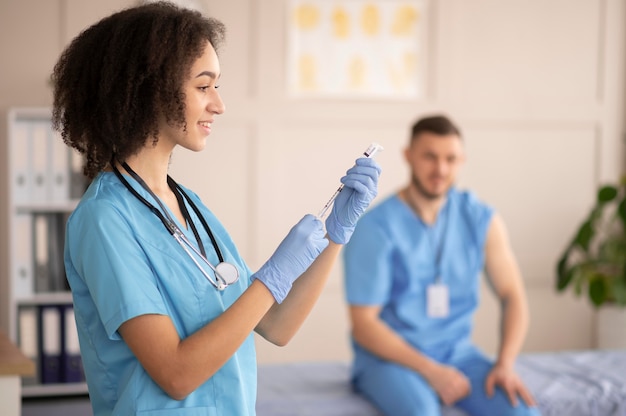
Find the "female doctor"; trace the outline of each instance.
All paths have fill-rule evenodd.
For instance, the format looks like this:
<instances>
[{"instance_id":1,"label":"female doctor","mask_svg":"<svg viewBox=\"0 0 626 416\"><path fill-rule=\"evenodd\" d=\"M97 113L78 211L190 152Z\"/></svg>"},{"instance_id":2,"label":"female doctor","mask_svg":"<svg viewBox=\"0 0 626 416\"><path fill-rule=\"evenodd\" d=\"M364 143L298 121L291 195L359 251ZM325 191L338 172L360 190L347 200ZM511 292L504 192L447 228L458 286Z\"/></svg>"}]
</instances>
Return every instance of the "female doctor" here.
<instances>
[{"instance_id":1,"label":"female doctor","mask_svg":"<svg viewBox=\"0 0 626 416\"><path fill-rule=\"evenodd\" d=\"M216 50L225 36L222 23L167 3L148 3L112 14L79 34L62 54L53 71L54 95L53 122L66 143L86 156L85 174L93 180L66 225L65 268L71 288L85 373L94 415L255 415L256 367L253 330L274 344L285 345L296 332L318 298L342 245L348 241L357 221L376 194L380 169L372 159L360 158L341 180L344 186L325 224L308 214L295 225L264 265L252 274L225 229L195 193L175 182L167 173L171 154L176 146L198 152L204 148L216 117L226 109L217 91L220 69Z\"/></svg>"}]
</instances>

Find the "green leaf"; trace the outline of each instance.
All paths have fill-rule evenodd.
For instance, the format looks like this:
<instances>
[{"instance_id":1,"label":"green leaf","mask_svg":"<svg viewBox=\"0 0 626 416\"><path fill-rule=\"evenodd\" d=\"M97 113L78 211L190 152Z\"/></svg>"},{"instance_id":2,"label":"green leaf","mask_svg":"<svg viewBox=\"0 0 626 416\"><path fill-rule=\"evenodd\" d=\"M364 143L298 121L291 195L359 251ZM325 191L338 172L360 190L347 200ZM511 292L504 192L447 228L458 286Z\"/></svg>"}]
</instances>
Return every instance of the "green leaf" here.
<instances>
[{"instance_id":1,"label":"green leaf","mask_svg":"<svg viewBox=\"0 0 626 416\"><path fill-rule=\"evenodd\" d=\"M587 220L591 225L592 227L595 223L595 222L602 218L602 214L604 209L604 203L599 202L592 210Z\"/></svg>"},{"instance_id":2,"label":"green leaf","mask_svg":"<svg viewBox=\"0 0 626 416\"><path fill-rule=\"evenodd\" d=\"M574 286L574 291L577 296L580 296L582 293L584 284L586 284L588 279L589 273L586 273L584 265L576 265L571 269L572 279L572 283Z\"/></svg>"},{"instance_id":3,"label":"green leaf","mask_svg":"<svg viewBox=\"0 0 626 416\"><path fill-rule=\"evenodd\" d=\"M604 303L607 299L607 294L608 290L604 279L598 276L597 276L589 283L589 296L594 306L598 307Z\"/></svg>"},{"instance_id":4,"label":"green leaf","mask_svg":"<svg viewBox=\"0 0 626 416\"><path fill-rule=\"evenodd\" d=\"M580 228L574 241L574 243L578 245L586 252L588 251L589 245L595 233L591 221L587 220Z\"/></svg>"},{"instance_id":5,"label":"green leaf","mask_svg":"<svg viewBox=\"0 0 626 416\"><path fill-rule=\"evenodd\" d=\"M613 280L613 287L612 287L615 300L616 303L620 305L626 305L626 280L622 278Z\"/></svg>"},{"instance_id":6,"label":"green leaf","mask_svg":"<svg viewBox=\"0 0 626 416\"><path fill-rule=\"evenodd\" d=\"M622 226L624 227L624 230L626 230L626 199L623 199L619 205L618 208L618 215L622 222Z\"/></svg>"},{"instance_id":7,"label":"green leaf","mask_svg":"<svg viewBox=\"0 0 626 416\"><path fill-rule=\"evenodd\" d=\"M604 263L611 265L616 269L621 269L622 265L626 260L626 239L622 236L615 236L609 237L599 245L598 249L597 260ZM614 275L616 273L610 273Z\"/></svg>"},{"instance_id":8,"label":"green leaf","mask_svg":"<svg viewBox=\"0 0 626 416\"><path fill-rule=\"evenodd\" d=\"M571 269L564 270L564 272L558 274L557 283L557 290L559 291L563 291L569 285L572 280L574 276L575 269L571 267Z\"/></svg>"},{"instance_id":9,"label":"green leaf","mask_svg":"<svg viewBox=\"0 0 626 416\"><path fill-rule=\"evenodd\" d=\"M557 291L561 291L565 289L569 283L569 281L566 275L567 270L566 269L566 265L568 256L572 248L568 248L559 261L557 265Z\"/></svg>"},{"instance_id":10,"label":"green leaf","mask_svg":"<svg viewBox=\"0 0 626 416\"><path fill-rule=\"evenodd\" d=\"M606 185L601 188L598 192L597 197L597 201L600 203L605 203L615 199L618 193L618 191L616 187L611 185Z\"/></svg>"},{"instance_id":11,"label":"green leaf","mask_svg":"<svg viewBox=\"0 0 626 416\"><path fill-rule=\"evenodd\" d=\"M606 185L599 188L597 192L597 200L595 205L580 225L573 239L558 261L556 269L557 273L556 286L558 291L562 291L569 287L578 296L586 292L595 308L607 303L615 303L626 307L626 174L617 185ZM610 210L610 215L605 215L605 210Z\"/></svg>"}]
</instances>

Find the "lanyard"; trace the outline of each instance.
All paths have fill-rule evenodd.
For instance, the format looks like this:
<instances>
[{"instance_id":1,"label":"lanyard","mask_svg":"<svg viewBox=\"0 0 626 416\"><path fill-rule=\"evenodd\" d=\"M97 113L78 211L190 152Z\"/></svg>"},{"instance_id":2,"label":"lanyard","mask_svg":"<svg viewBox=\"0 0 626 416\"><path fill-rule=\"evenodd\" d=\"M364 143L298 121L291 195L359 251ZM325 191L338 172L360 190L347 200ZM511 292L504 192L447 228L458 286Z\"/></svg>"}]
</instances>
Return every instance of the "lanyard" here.
<instances>
[{"instance_id":1,"label":"lanyard","mask_svg":"<svg viewBox=\"0 0 626 416\"><path fill-rule=\"evenodd\" d=\"M433 238L430 238L432 247L435 252L435 260L436 272L435 283L441 283L441 263L442 255L447 237L448 228L448 224L450 220L450 201L448 197L445 205L442 210L445 210L445 217L440 219L443 221L443 230L441 231L441 235L436 248L436 236L434 232L436 229L434 228L432 229L433 233L427 233Z\"/></svg>"},{"instance_id":2,"label":"lanyard","mask_svg":"<svg viewBox=\"0 0 626 416\"><path fill-rule=\"evenodd\" d=\"M440 218L443 222L443 228L438 246L436 243L436 236L434 232L437 224L437 220L432 228L423 221L419 215L419 211L410 199L410 197L407 190L404 197L405 201L418 217L426 229L426 233L435 258L435 266L436 270L435 283L441 283L441 259L447 237L448 225L450 218L451 202L449 197L447 198L445 203L439 213L445 210L445 218Z\"/></svg>"},{"instance_id":3,"label":"lanyard","mask_svg":"<svg viewBox=\"0 0 626 416\"><path fill-rule=\"evenodd\" d=\"M151 190L139 175L125 162L121 163L125 169L153 198L162 210L160 210L139 194L126 180L116 167L113 160L110 165L118 178L130 192L152 211L161 221L170 234L174 237L205 276L219 291L238 280L238 270L234 265L225 262L216 240L209 226L196 205L182 188L168 175L167 180L169 187L175 195L184 218L191 228L198 244L199 252L176 224L161 201ZM183 197L195 212L209 236L219 260L218 266L213 266L206 258L206 253L197 229L185 205ZM217 282L211 278L193 255L188 248L189 248L206 264L214 271Z\"/></svg>"}]
</instances>

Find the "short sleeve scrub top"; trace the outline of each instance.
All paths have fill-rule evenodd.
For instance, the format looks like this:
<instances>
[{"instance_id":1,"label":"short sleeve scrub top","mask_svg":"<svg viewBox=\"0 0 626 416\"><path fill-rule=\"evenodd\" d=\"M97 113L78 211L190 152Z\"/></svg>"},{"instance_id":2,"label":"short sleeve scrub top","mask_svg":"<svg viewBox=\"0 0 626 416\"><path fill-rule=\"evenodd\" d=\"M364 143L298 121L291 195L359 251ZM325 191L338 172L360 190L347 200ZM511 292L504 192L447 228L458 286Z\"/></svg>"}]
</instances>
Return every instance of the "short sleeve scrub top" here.
<instances>
[{"instance_id":1,"label":"short sleeve scrub top","mask_svg":"<svg viewBox=\"0 0 626 416\"><path fill-rule=\"evenodd\" d=\"M347 302L352 305L381 305L380 318L418 350L443 363L467 353L475 353L471 340L472 318L479 301L479 277L484 264L484 246L488 227L494 210L477 199L473 193L452 188L447 195L447 200L433 225L426 224L396 195L392 195L368 212L361 218L351 239L344 249L344 259ZM444 318L428 317L426 303L428 286L438 282L445 284L449 291L449 314ZM355 356L354 374L358 374L378 359L353 341Z\"/></svg>"},{"instance_id":2,"label":"short sleeve scrub top","mask_svg":"<svg viewBox=\"0 0 626 416\"><path fill-rule=\"evenodd\" d=\"M145 314L169 315L183 340L223 313L249 285L251 272L239 254L231 238L218 220L201 202L197 195L183 188L199 208L216 239L225 261L233 264L239 269L240 279L220 292L206 278L192 260L155 215L127 189L112 172L102 172L94 179L68 221L66 230L65 259L66 275L71 288L83 364L95 416L114 415L166 416L171 415L254 415L256 392L256 358L253 335L249 336L235 354L217 373L184 399L179 401L172 399L151 379L119 334L118 329L126 320ZM198 230L206 250L207 259L215 266L219 261L207 232L200 226ZM130 176L124 177L139 194L155 205L153 198ZM192 242L196 241L190 229L178 224ZM201 224L193 210L188 209L194 224Z\"/></svg>"}]
</instances>

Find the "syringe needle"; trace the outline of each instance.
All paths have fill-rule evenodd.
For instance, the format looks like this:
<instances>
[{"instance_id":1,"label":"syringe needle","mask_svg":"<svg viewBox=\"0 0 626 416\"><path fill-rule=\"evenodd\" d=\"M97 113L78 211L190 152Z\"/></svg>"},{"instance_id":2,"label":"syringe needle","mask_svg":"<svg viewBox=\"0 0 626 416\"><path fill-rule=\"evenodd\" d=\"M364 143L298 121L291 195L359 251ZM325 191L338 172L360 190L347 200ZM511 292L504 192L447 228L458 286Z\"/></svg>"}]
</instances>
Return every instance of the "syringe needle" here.
<instances>
[{"instance_id":1,"label":"syringe needle","mask_svg":"<svg viewBox=\"0 0 626 416\"><path fill-rule=\"evenodd\" d=\"M326 212L330 207L345 185L341 184L337 190L334 193L318 214L318 218L322 220L326 213Z\"/></svg>"},{"instance_id":2,"label":"syringe needle","mask_svg":"<svg viewBox=\"0 0 626 416\"><path fill-rule=\"evenodd\" d=\"M344 187L342 183L331 197L318 214L317 217L322 220L327 211ZM363 153L364 156L368 158L373 158L377 152L384 150L384 149L380 144L376 143L372 143Z\"/></svg>"}]
</instances>

